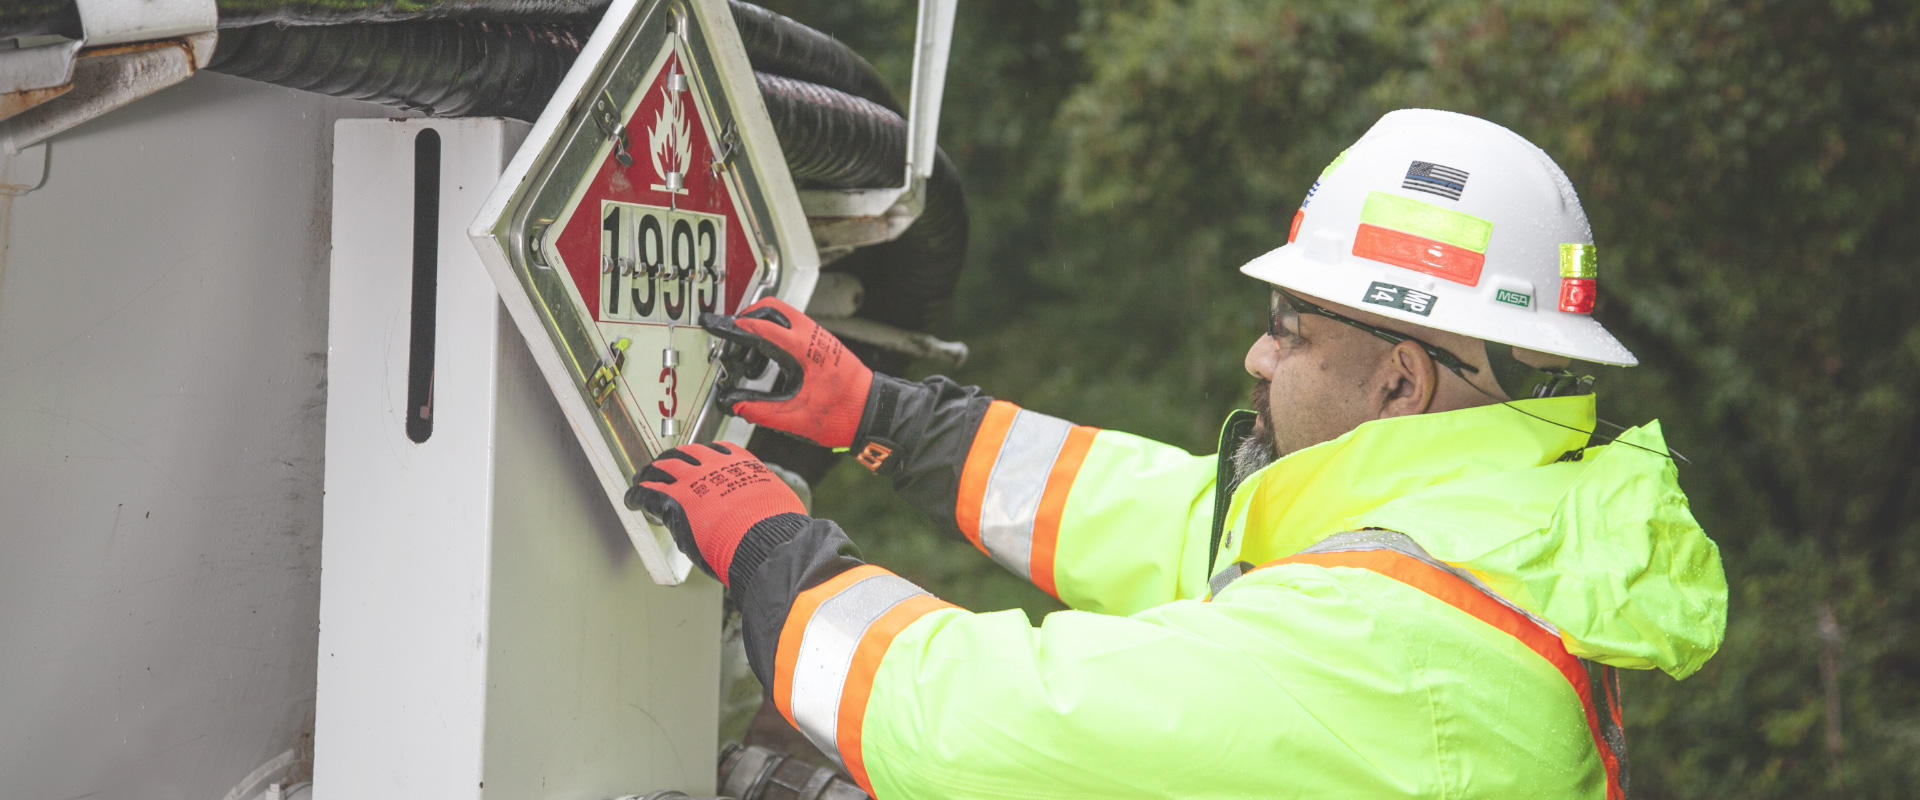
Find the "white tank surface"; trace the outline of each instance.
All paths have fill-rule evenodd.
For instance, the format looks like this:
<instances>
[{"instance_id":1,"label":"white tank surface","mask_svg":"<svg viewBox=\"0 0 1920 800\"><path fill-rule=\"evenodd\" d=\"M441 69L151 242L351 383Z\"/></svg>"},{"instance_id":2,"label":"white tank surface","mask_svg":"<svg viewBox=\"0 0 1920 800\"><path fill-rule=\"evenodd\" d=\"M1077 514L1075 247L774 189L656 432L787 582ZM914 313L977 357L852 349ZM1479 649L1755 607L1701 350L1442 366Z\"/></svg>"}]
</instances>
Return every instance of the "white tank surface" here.
<instances>
[{"instance_id":1,"label":"white tank surface","mask_svg":"<svg viewBox=\"0 0 1920 800\"><path fill-rule=\"evenodd\" d=\"M213 800L253 795L248 776L274 780L300 768L313 724L325 425L331 141L337 118L394 116L392 109L206 73L54 138L46 184L14 199L0 259L0 799ZM38 176L40 150L17 156L9 174Z\"/></svg>"}]
</instances>

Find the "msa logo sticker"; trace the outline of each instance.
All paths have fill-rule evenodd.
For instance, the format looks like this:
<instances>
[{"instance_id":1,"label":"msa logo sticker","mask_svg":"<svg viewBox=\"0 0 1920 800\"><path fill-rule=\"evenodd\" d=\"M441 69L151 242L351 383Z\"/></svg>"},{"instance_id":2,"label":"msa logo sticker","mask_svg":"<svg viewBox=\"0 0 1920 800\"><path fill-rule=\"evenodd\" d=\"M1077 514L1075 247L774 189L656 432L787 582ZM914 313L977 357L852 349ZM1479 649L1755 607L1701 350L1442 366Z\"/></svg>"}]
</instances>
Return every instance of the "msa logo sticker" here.
<instances>
[{"instance_id":1,"label":"msa logo sticker","mask_svg":"<svg viewBox=\"0 0 1920 800\"><path fill-rule=\"evenodd\" d=\"M1512 290L1498 289L1495 297L1496 301L1513 305L1523 308L1530 308L1531 302L1530 295Z\"/></svg>"},{"instance_id":2,"label":"msa logo sticker","mask_svg":"<svg viewBox=\"0 0 1920 800\"><path fill-rule=\"evenodd\" d=\"M1394 285L1381 282L1372 282L1364 298L1364 302L1410 312L1424 316L1430 315L1437 298L1433 295Z\"/></svg>"}]
</instances>

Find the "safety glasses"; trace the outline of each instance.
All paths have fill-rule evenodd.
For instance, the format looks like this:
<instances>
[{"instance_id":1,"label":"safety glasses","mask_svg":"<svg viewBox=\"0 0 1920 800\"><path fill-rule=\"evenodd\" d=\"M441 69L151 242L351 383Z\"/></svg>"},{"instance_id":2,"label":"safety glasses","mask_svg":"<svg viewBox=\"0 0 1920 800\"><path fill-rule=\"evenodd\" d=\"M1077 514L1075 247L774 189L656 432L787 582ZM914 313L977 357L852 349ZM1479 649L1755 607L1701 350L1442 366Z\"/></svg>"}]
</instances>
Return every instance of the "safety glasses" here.
<instances>
[{"instance_id":1,"label":"safety glasses","mask_svg":"<svg viewBox=\"0 0 1920 800\"><path fill-rule=\"evenodd\" d=\"M1466 373L1478 373L1478 369L1448 351L1429 344L1417 338L1388 330L1348 317L1311 303L1275 286L1271 295L1268 333L1280 344L1288 345L1301 339L1300 316L1306 314L1318 315L1353 327L1395 344L1411 340L1418 345L1436 362L1467 381Z\"/></svg>"}]
</instances>

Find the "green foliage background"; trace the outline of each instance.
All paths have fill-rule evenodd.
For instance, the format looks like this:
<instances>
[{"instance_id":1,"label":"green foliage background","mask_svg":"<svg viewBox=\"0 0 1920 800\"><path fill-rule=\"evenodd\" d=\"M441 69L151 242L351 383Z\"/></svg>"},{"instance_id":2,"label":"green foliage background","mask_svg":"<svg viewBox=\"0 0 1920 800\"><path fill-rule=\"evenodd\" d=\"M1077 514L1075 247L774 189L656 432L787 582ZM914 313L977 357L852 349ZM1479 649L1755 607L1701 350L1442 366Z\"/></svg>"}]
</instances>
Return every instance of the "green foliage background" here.
<instances>
[{"instance_id":1,"label":"green foliage background","mask_svg":"<svg viewBox=\"0 0 1920 800\"><path fill-rule=\"evenodd\" d=\"M1726 646L1700 674L1680 684L1654 672L1624 676L1628 730L1639 795L1647 797L1909 797L1920 795L1919 527L1913 521L1920 418L1912 399L1920 385L1920 209L1910 176L1920 164L1920 5L1852 0L1670 0L1662 2L1303 0L970 0L962 4L940 136L966 180L974 224L970 263L942 334L968 342L974 357L955 377L1040 411L1208 451L1221 416L1245 401L1241 353L1261 328L1266 291L1234 268L1277 244L1312 177L1386 110L1419 105L1472 113L1509 126L1553 154L1579 188L1602 251L1600 318L1642 358L1642 367L1602 375L1602 415L1629 425L1657 417L1692 464L1681 471L1698 517L1722 547L1733 595ZM1019 607L1037 616L1058 606L963 545L948 542L862 470L840 468L817 489L817 513L841 521L872 558L976 610ZM838 36L869 56L905 97L915 5L909 0L777 0L768 6Z\"/></svg>"}]
</instances>

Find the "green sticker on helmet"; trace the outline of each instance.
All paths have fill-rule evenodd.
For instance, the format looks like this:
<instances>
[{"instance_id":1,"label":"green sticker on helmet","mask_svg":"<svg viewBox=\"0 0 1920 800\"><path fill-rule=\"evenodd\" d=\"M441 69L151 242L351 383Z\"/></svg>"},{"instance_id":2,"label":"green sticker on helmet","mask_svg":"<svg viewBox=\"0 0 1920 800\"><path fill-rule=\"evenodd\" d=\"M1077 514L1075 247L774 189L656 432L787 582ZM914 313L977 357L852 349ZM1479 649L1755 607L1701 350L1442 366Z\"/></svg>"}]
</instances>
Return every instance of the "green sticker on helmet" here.
<instances>
[{"instance_id":1,"label":"green sticker on helmet","mask_svg":"<svg viewBox=\"0 0 1920 800\"><path fill-rule=\"evenodd\" d=\"M1378 191L1370 191L1361 210L1360 222L1434 240L1480 254L1486 254L1494 225L1489 221L1469 214L1413 199Z\"/></svg>"},{"instance_id":2,"label":"green sticker on helmet","mask_svg":"<svg viewBox=\"0 0 1920 800\"><path fill-rule=\"evenodd\" d=\"M1531 308L1531 295L1506 289L1498 289L1495 296L1496 301L1513 305L1523 308Z\"/></svg>"},{"instance_id":3,"label":"green sticker on helmet","mask_svg":"<svg viewBox=\"0 0 1920 800\"><path fill-rule=\"evenodd\" d=\"M1325 167L1317 180L1323 180L1345 162L1348 156L1348 150L1343 150Z\"/></svg>"}]
</instances>

